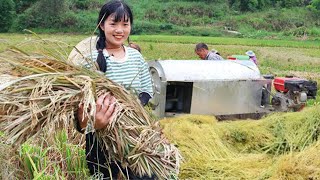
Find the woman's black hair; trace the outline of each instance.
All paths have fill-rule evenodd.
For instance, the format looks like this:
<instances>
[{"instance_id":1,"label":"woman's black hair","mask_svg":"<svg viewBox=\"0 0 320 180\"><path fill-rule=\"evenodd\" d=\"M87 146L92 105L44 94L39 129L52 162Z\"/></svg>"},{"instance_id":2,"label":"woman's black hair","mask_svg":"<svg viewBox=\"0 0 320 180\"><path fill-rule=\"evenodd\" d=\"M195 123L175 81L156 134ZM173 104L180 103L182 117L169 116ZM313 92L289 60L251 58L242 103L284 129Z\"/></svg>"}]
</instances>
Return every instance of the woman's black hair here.
<instances>
[{"instance_id":1,"label":"woman's black hair","mask_svg":"<svg viewBox=\"0 0 320 180\"><path fill-rule=\"evenodd\" d=\"M133 23L133 15L131 10L128 5L123 2L119 0L112 0L104 5L101 9L99 15L97 24L99 29L99 38L96 45L96 49L97 49L99 53L98 52L97 62L99 66L100 70L100 71L105 72L107 67L106 64L106 60L104 56L103 55L103 50L106 46L106 38L103 30L101 29L100 24L103 24L108 17L112 14L114 14L115 22L119 22L122 20L126 22L130 21L131 26Z\"/></svg>"}]
</instances>

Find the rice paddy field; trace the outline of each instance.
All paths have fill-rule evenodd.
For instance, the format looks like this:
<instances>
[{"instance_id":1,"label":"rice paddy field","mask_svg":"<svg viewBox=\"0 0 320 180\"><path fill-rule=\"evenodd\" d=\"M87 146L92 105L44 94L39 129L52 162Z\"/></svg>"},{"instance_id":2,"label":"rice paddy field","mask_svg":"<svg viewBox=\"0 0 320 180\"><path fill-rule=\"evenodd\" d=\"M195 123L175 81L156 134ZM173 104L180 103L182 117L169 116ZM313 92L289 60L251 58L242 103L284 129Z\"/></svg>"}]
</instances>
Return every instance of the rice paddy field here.
<instances>
[{"instance_id":1,"label":"rice paddy field","mask_svg":"<svg viewBox=\"0 0 320 180\"><path fill-rule=\"evenodd\" d=\"M299 112L271 113L259 120L245 120L219 121L213 116L189 115L160 119L159 121L165 135L180 151L183 157L180 170L179 179L281 179L302 179L315 180L320 178L320 91L318 91L317 99L309 101L307 107ZM145 60L166 59L180 60L199 59L194 53L194 45L200 42L208 43L210 49L215 48L224 57L235 54L243 54L248 50L252 50L256 53L261 74L272 74L276 76L293 75L314 80L320 83L320 41L283 40L251 39L181 36L131 36L130 40L140 45ZM39 139L32 138L19 147L9 145L4 140L6 136L5 132L0 132L0 161L1 179L89 179L90 176L86 167L85 155L83 143L84 137L70 128L53 134L43 133ZM0 34L0 52L11 46L20 46L37 37L31 34ZM71 51L72 47L88 36L67 34L39 35L44 39L64 42L66 45L65 54ZM6 64L0 64L0 72L5 72ZM23 46L28 50L34 49L33 45Z\"/></svg>"}]
</instances>

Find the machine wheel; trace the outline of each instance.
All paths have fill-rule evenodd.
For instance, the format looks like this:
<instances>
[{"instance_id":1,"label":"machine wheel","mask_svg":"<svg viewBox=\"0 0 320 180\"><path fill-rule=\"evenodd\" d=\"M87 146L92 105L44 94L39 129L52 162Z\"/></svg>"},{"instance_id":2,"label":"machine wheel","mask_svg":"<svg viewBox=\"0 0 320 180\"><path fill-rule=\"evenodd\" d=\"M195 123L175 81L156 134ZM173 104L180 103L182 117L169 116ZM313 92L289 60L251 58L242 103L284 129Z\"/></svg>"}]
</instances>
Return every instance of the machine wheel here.
<instances>
[{"instance_id":1,"label":"machine wheel","mask_svg":"<svg viewBox=\"0 0 320 180\"><path fill-rule=\"evenodd\" d=\"M305 106L305 104L303 104L301 105L293 108L294 113L295 112L298 112L302 110Z\"/></svg>"}]
</instances>

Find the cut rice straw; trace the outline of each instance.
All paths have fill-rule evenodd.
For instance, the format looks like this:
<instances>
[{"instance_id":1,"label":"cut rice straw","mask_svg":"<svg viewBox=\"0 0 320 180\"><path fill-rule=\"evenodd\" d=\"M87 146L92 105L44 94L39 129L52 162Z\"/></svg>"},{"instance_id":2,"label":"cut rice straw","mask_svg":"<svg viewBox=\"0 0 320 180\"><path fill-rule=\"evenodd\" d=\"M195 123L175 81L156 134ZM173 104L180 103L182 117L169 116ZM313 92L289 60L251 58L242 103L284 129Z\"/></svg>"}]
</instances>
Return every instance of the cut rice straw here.
<instances>
[{"instance_id":1,"label":"cut rice straw","mask_svg":"<svg viewBox=\"0 0 320 180\"><path fill-rule=\"evenodd\" d=\"M74 115L77 110L79 104L82 103L87 110L84 115L89 117L89 122L94 124L95 105L97 97L105 93L112 93L116 100L116 112L111 124L101 130L96 131L99 142L103 144L107 151L105 151L107 157L114 161L120 161L123 168L129 168L138 175L142 176L146 175L151 176L152 174L161 179L168 179L178 174L180 164L181 156L177 148L172 144L168 143L167 139L162 134L161 129L156 121L150 118L135 96L121 86L107 79L103 74L90 69L80 67L68 62L66 57L60 58L64 53L57 52L51 47L46 47L51 43L46 41L37 41L37 43L43 42L37 52L29 53L16 47L11 48L0 54L0 63L11 63L11 69L1 70L1 73L8 75L14 79L0 85L0 106L5 111L0 117L0 130L5 132L5 138L8 144L20 145L31 137L38 136L42 133L53 134L60 128L68 129L73 127ZM60 48L63 46L54 46Z\"/></svg>"}]
</instances>

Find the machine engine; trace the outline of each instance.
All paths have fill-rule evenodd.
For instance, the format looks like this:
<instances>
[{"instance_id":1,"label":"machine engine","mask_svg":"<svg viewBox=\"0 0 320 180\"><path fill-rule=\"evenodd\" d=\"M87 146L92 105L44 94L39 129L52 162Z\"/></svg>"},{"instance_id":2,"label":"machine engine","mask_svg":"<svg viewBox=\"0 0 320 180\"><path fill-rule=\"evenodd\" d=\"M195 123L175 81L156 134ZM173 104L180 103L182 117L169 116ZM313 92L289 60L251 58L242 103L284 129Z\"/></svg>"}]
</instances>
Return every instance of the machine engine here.
<instances>
[{"instance_id":1,"label":"machine engine","mask_svg":"<svg viewBox=\"0 0 320 180\"><path fill-rule=\"evenodd\" d=\"M277 92L273 96L271 102L272 106L274 107L276 111L291 111L289 110L298 111L300 110L305 106L307 99L315 99L317 94L317 82L295 77L285 76L287 77L278 77L274 79L273 83L274 87Z\"/></svg>"}]
</instances>

